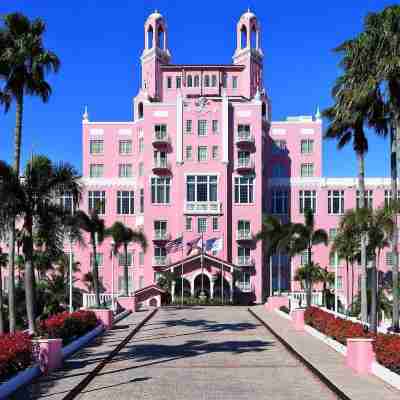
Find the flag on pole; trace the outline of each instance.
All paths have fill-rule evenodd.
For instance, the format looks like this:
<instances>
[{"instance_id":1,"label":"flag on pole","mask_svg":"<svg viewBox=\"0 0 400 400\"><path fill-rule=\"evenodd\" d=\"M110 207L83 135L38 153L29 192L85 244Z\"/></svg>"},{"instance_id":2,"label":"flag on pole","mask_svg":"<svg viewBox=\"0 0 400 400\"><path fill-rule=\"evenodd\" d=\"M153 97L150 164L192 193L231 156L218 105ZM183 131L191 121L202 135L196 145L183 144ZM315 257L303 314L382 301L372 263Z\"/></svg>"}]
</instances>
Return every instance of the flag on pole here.
<instances>
[{"instance_id":1,"label":"flag on pole","mask_svg":"<svg viewBox=\"0 0 400 400\"><path fill-rule=\"evenodd\" d=\"M167 243L165 247L167 252L170 253L174 253L183 248L183 236L181 236L177 238L168 242Z\"/></svg>"},{"instance_id":2,"label":"flag on pole","mask_svg":"<svg viewBox=\"0 0 400 400\"><path fill-rule=\"evenodd\" d=\"M200 246L198 244L201 239L200 235L199 237L195 238L190 241L189 241L185 244L188 246L187 255L189 255L193 249L194 249Z\"/></svg>"},{"instance_id":3,"label":"flag on pole","mask_svg":"<svg viewBox=\"0 0 400 400\"><path fill-rule=\"evenodd\" d=\"M223 245L222 240L222 238L212 238L205 241L205 251L211 251L212 253L216 253L221 250L222 250Z\"/></svg>"}]
</instances>

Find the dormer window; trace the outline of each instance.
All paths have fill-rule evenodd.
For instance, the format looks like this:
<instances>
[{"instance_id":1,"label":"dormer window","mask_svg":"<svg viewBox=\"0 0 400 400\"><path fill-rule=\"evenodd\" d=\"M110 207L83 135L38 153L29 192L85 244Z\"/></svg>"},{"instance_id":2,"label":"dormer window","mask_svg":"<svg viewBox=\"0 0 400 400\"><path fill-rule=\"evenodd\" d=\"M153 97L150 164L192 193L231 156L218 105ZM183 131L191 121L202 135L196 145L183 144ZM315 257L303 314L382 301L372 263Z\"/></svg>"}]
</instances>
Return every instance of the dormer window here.
<instances>
[{"instance_id":1,"label":"dormer window","mask_svg":"<svg viewBox=\"0 0 400 400\"><path fill-rule=\"evenodd\" d=\"M194 87L199 87L199 76L197 75L195 76L194 77Z\"/></svg>"},{"instance_id":2,"label":"dormer window","mask_svg":"<svg viewBox=\"0 0 400 400\"><path fill-rule=\"evenodd\" d=\"M204 80L204 85L205 87L209 87L210 85L210 79L209 75L205 75Z\"/></svg>"},{"instance_id":3,"label":"dormer window","mask_svg":"<svg viewBox=\"0 0 400 400\"><path fill-rule=\"evenodd\" d=\"M181 78L180 76L176 76L176 88L181 88Z\"/></svg>"},{"instance_id":4,"label":"dormer window","mask_svg":"<svg viewBox=\"0 0 400 400\"><path fill-rule=\"evenodd\" d=\"M170 89L172 88L172 79L171 77L167 77L167 88Z\"/></svg>"},{"instance_id":5,"label":"dormer window","mask_svg":"<svg viewBox=\"0 0 400 400\"><path fill-rule=\"evenodd\" d=\"M211 85L212 87L216 87L217 85L217 77L216 75L212 75L212 79L211 77L212 80Z\"/></svg>"},{"instance_id":6,"label":"dormer window","mask_svg":"<svg viewBox=\"0 0 400 400\"><path fill-rule=\"evenodd\" d=\"M188 75L187 80L187 85L188 87L192 87L193 84L192 75Z\"/></svg>"}]
</instances>

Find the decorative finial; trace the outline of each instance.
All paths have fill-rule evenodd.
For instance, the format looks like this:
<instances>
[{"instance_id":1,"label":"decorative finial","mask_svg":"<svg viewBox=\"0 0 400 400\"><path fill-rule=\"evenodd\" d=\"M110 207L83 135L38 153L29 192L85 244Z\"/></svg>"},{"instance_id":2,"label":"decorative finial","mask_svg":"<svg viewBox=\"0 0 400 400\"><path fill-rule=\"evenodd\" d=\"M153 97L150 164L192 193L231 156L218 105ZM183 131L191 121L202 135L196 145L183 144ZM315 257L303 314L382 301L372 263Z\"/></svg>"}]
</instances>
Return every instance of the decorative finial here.
<instances>
[{"instance_id":1,"label":"decorative finial","mask_svg":"<svg viewBox=\"0 0 400 400\"><path fill-rule=\"evenodd\" d=\"M317 109L315 116L316 120L321 120L321 115L319 106L318 104Z\"/></svg>"},{"instance_id":2,"label":"decorative finial","mask_svg":"<svg viewBox=\"0 0 400 400\"><path fill-rule=\"evenodd\" d=\"M259 101L261 97L260 94L259 88L257 85L257 89L255 94L254 99L255 100Z\"/></svg>"},{"instance_id":3,"label":"decorative finial","mask_svg":"<svg viewBox=\"0 0 400 400\"><path fill-rule=\"evenodd\" d=\"M85 106L85 108L83 116L83 121L84 121L88 122L89 120L89 115L87 110L87 106Z\"/></svg>"}]
</instances>

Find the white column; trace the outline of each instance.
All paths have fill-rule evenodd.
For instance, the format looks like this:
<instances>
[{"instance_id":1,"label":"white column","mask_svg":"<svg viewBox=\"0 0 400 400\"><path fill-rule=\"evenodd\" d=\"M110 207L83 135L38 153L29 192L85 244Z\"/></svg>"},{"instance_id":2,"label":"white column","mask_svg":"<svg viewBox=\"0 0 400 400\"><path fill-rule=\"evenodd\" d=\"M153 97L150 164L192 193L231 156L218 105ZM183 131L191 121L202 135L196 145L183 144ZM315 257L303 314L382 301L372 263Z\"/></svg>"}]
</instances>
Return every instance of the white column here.
<instances>
[{"instance_id":1,"label":"white column","mask_svg":"<svg viewBox=\"0 0 400 400\"><path fill-rule=\"evenodd\" d=\"M176 160L179 164L183 162L183 122L182 118L183 112L183 101L181 93L178 92L176 106L176 119L177 117L176 124Z\"/></svg>"},{"instance_id":2,"label":"white column","mask_svg":"<svg viewBox=\"0 0 400 400\"><path fill-rule=\"evenodd\" d=\"M190 281L190 287L191 295L193 298L194 294L194 279L193 277Z\"/></svg>"},{"instance_id":3,"label":"white column","mask_svg":"<svg viewBox=\"0 0 400 400\"><path fill-rule=\"evenodd\" d=\"M214 297L214 284L215 284L213 279L210 279L210 298L213 299Z\"/></svg>"},{"instance_id":4,"label":"white column","mask_svg":"<svg viewBox=\"0 0 400 400\"><path fill-rule=\"evenodd\" d=\"M234 291L233 282L233 276L234 272L233 268L231 268L231 272L230 287L230 301L233 302L233 289Z\"/></svg>"},{"instance_id":5,"label":"white column","mask_svg":"<svg viewBox=\"0 0 400 400\"><path fill-rule=\"evenodd\" d=\"M336 314L338 311L338 255L336 251L334 256L335 260L335 282L334 280L335 291L334 289L335 299L334 307Z\"/></svg>"},{"instance_id":6,"label":"white column","mask_svg":"<svg viewBox=\"0 0 400 400\"><path fill-rule=\"evenodd\" d=\"M173 281L171 287L172 285L171 290L172 303L173 302L175 301L175 291L176 283L177 282Z\"/></svg>"},{"instance_id":7,"label":"white column","mask_svg":"<svg viewBox=\"0 0 400 400\"><path fill-rule=\"evenodd\" d=\"M222 162L224 163L228 163L229 161L229 103L228 98L226 94L226 91L223 87L222 106Z\"/></svg>"}]
</instances>

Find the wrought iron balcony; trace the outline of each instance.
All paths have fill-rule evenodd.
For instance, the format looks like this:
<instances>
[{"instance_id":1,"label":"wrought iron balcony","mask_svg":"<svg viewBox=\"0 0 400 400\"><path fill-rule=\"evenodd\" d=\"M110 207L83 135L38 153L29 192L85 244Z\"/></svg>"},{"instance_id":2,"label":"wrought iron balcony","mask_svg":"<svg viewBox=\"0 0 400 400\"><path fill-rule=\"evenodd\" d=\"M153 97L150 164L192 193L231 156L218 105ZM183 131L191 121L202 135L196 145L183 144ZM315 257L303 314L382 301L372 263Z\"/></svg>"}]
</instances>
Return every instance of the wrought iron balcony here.
<instances>
[{"instance_id":1,"label":"wrought iron balcony","mask_svg":"<svg viewBox=\"0 0 400 400\"><path fill-rule=\"evenodd\" d=\"M252 234L250 230L237 230L236 235L237 240L240 241L249 241L253 240Z\"/></svg>"},{"instance_id":2,"label":"wrought iron balcony","mask_svg":"<svg viewBox=\"0 0 400 400\"><path fill-rule=\"evenodd\" d=\"M163 173L170 172L171 170L171 164L166 160L168 159L158 159L153 161L153 172L156 173Z\"/></svg>"},{"instance_id":3,"label":"wrought iron balcony","mask_svg":"<svg viewBox=\"0 0 400 400\"><path fill-rule=\"evenodd\" d=\"M169 263L169 258L166 256L154 256L153 259L153 266L159 266L157 267L167 266Z\"/></svg>"},{"instance_id":4,"label":"wrought iron balcony","mask_svg":"<svg viewBox=\"0 0 400 400\"><path fill-rule=\"evenodd\" d=\"M171 236L167 231L163 230L155 230L153 234L153 240L156 241L169 241L171 238Z\"/></svg>"},{"instance_id":5,"label":"wrought iron balcony","mask_svg":"<svg viewBox=\"0 0 400 400\"><path fill-rule=\"evenodd\" d=\"M221 214L222 206L221 202L216 201L214 201L209 202L186 202L185 205L185 211L184 209L185 214Z\"/></svg>"},{"instance_id":6,"label":"wrought iron balcony","mask_svg":"<svg viewBox=\"0 0 400 400\"><path fill-rule=\"evenodd\" d=\"M238 159L236 162L236 170L239 172L247 172L251 170L254 170L255 166L254 160L253 160L249 158L241 158L243 159Z\"/></svg>"},{"instance_id":7,"label":"wrought iron balcony","mask_svg":"<svg viewBox=\"0 0 400 400\"><path fill-rule=\"evenodd\" d=\"M153 146L164 146L170 144L170 138L167 132L153 132L153 136L152 140Z\"/></svg>"},{"instance_id":8,"label":"wrought iron balcony","mask_svg":"<svg viewBox=\"0 0 400 400\"><path fill-rule=\"evenodd\" d=\"M252 257L248 256L238 256L237 259L237 264L238 266L249 267L253 267L255 264L254 260Z\"/></svg>"},{"instance_id":9,"label":"wrought iron balcony","mask_svg":"<svg viewBox=\"0 0 400 400\"><path fill-rule=\"evenodd\" d=\"M253 145L255 141L254 135L249 132L237 132L235 138L235 143L238 145Z\"/></svg>"}]
</instances>

